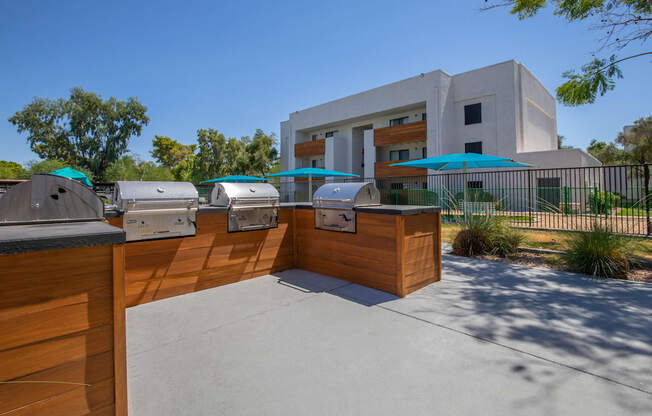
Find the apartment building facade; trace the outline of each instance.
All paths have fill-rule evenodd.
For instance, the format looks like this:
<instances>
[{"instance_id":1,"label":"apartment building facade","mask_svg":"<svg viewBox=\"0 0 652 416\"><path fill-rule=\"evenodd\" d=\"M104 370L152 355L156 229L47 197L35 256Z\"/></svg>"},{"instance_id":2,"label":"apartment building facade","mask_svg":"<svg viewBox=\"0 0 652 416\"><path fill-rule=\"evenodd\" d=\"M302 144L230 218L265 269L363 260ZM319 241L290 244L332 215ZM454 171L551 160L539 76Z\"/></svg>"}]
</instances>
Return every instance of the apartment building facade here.
<instances>
[{"instance_id":1,"label":"apartment building facade","mask_svg":"<svg viewBox=\"0 0 652 416\"><path fill-rule=\"evenodd\" d=\"M556 168L582 166L599 166L601 162L579 149L557 149L556 100L525 66L511 59L505 62L454 75L437 70L292 113L287 121L281 122L281 170L305 167L322 167L356 174L362 177L408 177L433 173L421 168L393 167L388 166L396 162L453 153L470 152L504 156L542 168ZM282 182L282 192L289 195L306 187L305 182Z\"/></svg>"}]
</instances>

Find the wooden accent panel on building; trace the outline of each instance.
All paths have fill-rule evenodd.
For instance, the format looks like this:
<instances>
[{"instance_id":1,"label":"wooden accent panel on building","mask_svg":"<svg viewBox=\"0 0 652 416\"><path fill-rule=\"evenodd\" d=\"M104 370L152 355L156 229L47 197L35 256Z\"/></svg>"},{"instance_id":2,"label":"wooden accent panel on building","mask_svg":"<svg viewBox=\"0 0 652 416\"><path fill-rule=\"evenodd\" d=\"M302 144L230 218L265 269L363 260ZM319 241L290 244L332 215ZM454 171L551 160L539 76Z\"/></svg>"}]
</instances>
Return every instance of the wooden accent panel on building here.
<instances>
[{"instance_id":1,"label":"wooden accent panel on building","mask_svg":"<svg viewBox=\"0 0 652 416\"><path fill-rule=\"evenodd\" d=\"M325 139L319 139L317 140L298 143L295 143L294 152L294 157L303 157L317 155L325 154Z\"/></svg>"},{"instance_id":2,"label":"wooden accent panel on building","mask_svg":"<svg viewBox=\"0 0 652 416\"><path fill-rule=\"evenodd\" d=\"M197 213L197 236L162 240L133 242L125 244L126 255L125 290L127 307L227 284L291 268L293 267L293 231L292 210L280 209L278 228L274 229L232 233L227 233L227 213Z\"/></svg>"},{"instance_id":3,"label":"wooden accent panel on building","mask_svg":"<svg viewBox=\"0 0 652 416\"><path fill-rule=\"evenodd\" d=\"M425 142L427 137L427 121L424 120L400 125L374 129L374 147L384 146L400 143L417 142Z\"/></svg>"},{"instance_id":4,"label":"wooden accent panel on building","mask_svg":"<svg viewBox=\"0 0 652 416\"><path fill-rule=\"evenodd\" d=\"M376 162L374 166L374 178L391 177L396 177L419 176L427 175L427 168L420 168L404 166L390 166L393 164L408 161L406 160L402 161Z\"/></svg>"},{"instance_id":5,"label":"wooden accent panel on building","mask_svg":"<svg viewBox=\"0 0 652 416\"><path fill-rule=\"evenodd\" d=\"M0 255L0 335L0 382L0 414L21 415L61 414L70 415L83 415L98 412L126 415L126 401L123 413L116 409L116 393L119 388L126 388L126 372L116 379L116 366L126 369L125 355L113 356L117 348L125 346L124 324L114 327L114 319L121 314L114 300L114 283L123 279L119 262L120 248L116 250L110 245L4 255Z\"/></svg>"},{"instance_id":6,"label":"wooden accent panel on building","mask_svg":"<svg viewBox=\"0 0 652 416\"><path fill-rule=\"evenodd\" d=\"M314 229L314 210L295 210L297 233L297 250L296 267L310 271L331 276L392 293L396 293L396 239L395 216L389 215L357 213L357 234L345 233Z\"/></svg>"}]
</instances>

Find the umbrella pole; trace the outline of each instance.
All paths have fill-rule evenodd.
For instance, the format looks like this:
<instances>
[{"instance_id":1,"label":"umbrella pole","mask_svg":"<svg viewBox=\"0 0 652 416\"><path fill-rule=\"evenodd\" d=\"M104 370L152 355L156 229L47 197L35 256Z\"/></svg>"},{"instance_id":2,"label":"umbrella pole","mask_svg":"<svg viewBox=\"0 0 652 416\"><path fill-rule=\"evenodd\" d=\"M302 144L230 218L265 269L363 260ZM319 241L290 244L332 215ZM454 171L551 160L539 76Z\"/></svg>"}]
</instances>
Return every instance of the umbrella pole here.
<instances>
[{"instance_id":1,"label":"umbrella pole","mask_svg":"<svg viewBox=\"0 0 652 416\"><path fill-rule=\"evenodd\" d=\"M463 162L463 196L464 200L463 205L464 218L464 222L467 223L467 178L466 180L467 172L467 162Z\"/></svg>"},{"instance_id":2,"label":"umbrella pole","mask_svg":"<svg viewBox=\"0 0 652 416\"><path fill-rule=\"evenodd\" d=\"M312 174L309 174L308 177L309 195L309 201L307 202L312 202Z\"/></svg>"}]
</instances>

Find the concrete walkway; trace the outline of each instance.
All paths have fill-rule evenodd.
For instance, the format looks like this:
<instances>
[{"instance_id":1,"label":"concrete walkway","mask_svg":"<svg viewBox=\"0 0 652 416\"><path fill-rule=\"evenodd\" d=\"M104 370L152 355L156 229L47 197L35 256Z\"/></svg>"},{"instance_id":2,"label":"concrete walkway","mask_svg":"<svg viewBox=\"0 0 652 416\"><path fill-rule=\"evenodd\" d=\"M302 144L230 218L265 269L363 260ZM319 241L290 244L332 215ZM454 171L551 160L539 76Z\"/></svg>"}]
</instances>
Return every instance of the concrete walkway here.
<instances>
[{"instance_id":1,"label":"concrete walkway","mask_svg":"<svg viewBox=\"0 0 652 416\"><path fill-rule=\"evenodd\" d=\"M134 307L127 310L128 382L130 415L448 415L579 415L652 414L652 285L613 281L595 281L578 275L445 255L443 280L401 299L388 294L299 269Z\"/></svg>"}]
</instances>

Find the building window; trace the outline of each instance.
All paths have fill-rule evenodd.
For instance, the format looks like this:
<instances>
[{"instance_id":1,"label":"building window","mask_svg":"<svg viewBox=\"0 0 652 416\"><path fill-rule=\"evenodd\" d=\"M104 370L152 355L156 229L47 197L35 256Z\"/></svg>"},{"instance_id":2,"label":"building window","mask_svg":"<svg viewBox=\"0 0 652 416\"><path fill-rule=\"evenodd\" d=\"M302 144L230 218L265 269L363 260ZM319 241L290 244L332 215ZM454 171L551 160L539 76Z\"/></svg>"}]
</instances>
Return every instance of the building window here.
<instances>
[{"instance_id":1,"label":"building window","mask_svg":"<svg viewBox=\"0 0 652 416\"><path fill-rule=\"evenodd\" d=\"M428 189L428 185L427 182L423 182L422 185L422 189Z\"/></svg>"},{"instance_id":2,"label":"building window","mask_svg":"<svg viewBox=\"0 0 652 416\"><path fill-rule=\"evenodd\" d=\"M482 154L482 143L483 142L480 141L476 142L471 142L465 143L465 153L473 153Z\"/></svg>"},{"instance_id":3,"label":"building window","mask_svg":"<svg viewBox=\"0 0 652 416\"><path fill-rule=\"evenodd\" d=\"M482 122L481 111L481 103L477 103L475 104L465 105L464 108L465 125L477 124Z\"/></svg>"},{"instance_id":4,"label":"building window","mask_svg":"<svg viewBox=\"0 0 652 416\"><path fill-rule=\"evenodd\" d=\"M422 113L421 120L424 121L427 119L426 113Z\"/></svg>"},{"instance_id":5,"label":"building window","mask_svg":"<svg viewBox=\"0 0 652 416\"><path fill-rule=\"evenodd\" d=\"M318 136L317 134L313 134L311 138L312 141L316 141Z\"/></svg>"},{"instance_id":6,"label":"building window","mask_svg":"<svg viewBox=\"0 0 652 416\"><path fill-rule=\"evenodd\" d=\"M409 158L409 152L408 148L403 150L394 150L390 151L390 161L395 161L408 160Z\"/></svg>"},{"instance_id":7,"label":"building window","mask_svg":"<svg viewBox=\"0 0 652 416\"><path fill-rule=\"evenodd\" d=\"M312 160L311 162L312 168L317 168L317 160Z\"/></svg>"},{"instance_id":8,"label":"building window","mask_svg":"<svg viewBox=\"0 0 652 416\"><path fill-rule=\"evenodd\" d=\"M424 147L422 149L422 158L427 158L427 149L428 148Z\"/></svg>"},{"instance_id":9,"label":"building window","mask_svg":"<svg viewBox=\"0 0 652 416\"><path fill-rule=\"evenodd\" d=\"M483 187L483 181L468 181L467 184L467 188L470 189L482 189Z\"/></svg>"},{"instance_id":10,"label":"building window","mask_svg":"<svg viewBox=\"0 0 652 416\"><path fill-rule=\"evenodd\" d=\"M392 119L389 122L389 126L395 126L405 124L408 122L409 118L410 117L406 116L404 117Z\"/></svg>"},{"instance_id":11,"label":"building window","mask_svg":"<svg viewBox=\"0 0 652 416\"><path fill-rule=\"evenodd\" d=\"M394 190L403 190L403 183L392 183L391 185L391 189Z\"/></svg>"},{"instance_id":12,"label":"building window","mask_svg":"<svg viewBox=\"0 0 652 416\"><path fill-rule=\"evenodd\" d=\"M325 137L333 137L336 132L337 134L338 130L334 130L336 131L330 131L325 133Z\"/></svg>"}]
</instances>

